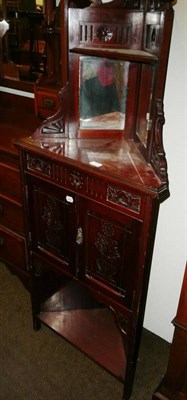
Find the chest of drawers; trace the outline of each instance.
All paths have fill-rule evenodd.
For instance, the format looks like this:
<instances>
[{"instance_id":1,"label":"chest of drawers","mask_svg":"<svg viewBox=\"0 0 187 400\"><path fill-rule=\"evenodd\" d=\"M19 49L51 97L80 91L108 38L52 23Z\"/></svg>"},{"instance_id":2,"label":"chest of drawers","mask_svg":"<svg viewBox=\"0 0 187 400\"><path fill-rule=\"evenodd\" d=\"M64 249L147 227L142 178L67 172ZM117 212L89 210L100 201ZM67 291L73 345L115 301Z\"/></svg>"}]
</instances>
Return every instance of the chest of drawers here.
<instances>
[{"instance_id":1,"label":"chest of drawers","mask_svg":"<svg viewBox=\"0 0 187 400\"><path fill-rule=\"evenodd\" d=\"M18 152L14 144L17 139L29 134L32 130L40 122L34 116L34 107L33 100L14 95L4 93L0 93L1 105L0 110L1 114L0 133L0 258L10 269L14 273L18 275L26 286L28 283L27 257L26 253L23 199L20 176L20 170Z\"/></svg>"}]
</instances>

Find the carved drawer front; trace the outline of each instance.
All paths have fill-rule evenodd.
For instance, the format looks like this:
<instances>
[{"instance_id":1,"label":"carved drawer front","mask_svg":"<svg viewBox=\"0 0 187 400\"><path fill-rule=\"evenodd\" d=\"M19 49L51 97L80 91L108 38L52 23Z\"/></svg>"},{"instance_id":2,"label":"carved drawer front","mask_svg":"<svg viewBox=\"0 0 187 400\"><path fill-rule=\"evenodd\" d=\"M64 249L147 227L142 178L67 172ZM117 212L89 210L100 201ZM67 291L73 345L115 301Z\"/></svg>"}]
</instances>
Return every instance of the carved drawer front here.
<instances>
[{"instance_id":1,"label":"carved drawer front","mask_svg":"<svg viewBox=\"0 0 187 400\"><path fill-rule=\"evenodd\" d=\"M97 205L90 202L87 206L85 212L85 218L83 231L84 267L85 280L104 292L120 301L128 307L132 307L134 294L136 285L136 270L139 247L139 242L141 223L132 218L128 217L124 215Z\"/></svg>"},{"instance_id":2,"label":"carved drawer front","mask_svg":"<svg viewBox=\"0 0 187 400\"><path fill-rule=\"evenodd\" d=\"M21 270L25 270L26 269L26 265L25 252L26 252L24 239L19 236L15 235L13 232L7 231L1 228L0 229L0 259L16 267Z\"/></svg>"},{"instance_id":3,"label":"carved drawer front","mask_svg":"<svg viewBox=\"0 0 187 400\"><path fill-rule=\"evenodd\" d=\"M127 187L118 185L110 182L107 184L106 199L107 203L118 209L130 215L132 215L138 218L138 219L142 219L144 214L145 208L145 203L146 197L140 193L136 193Z\"/></svg>"},{"instance_id":4,"label":"carved drawer front","mask_svg":"<svg viewBox=\"0 0 187 400\"><path fill-rule=\"evenodd\" d=\"M16 202L11 201L6 198L0 196L0 225L2 225L8 229L9 229L21 235L24 235L24 221L23 210L23 206Z\"/></svg>"},{"instance_id":5,"label":"carved drawer front","mask_svg":"<svg viewBox=\"0 0 187 400\"><path fill-rule=\"evenodd\" d=\"M7 166L3 164L0 164L0 188L1 194L2 194L15 200L23 202L22 201L21 189L20 180L20 175L19 170Z\"/></svg>"},{"instance_id":6,"label":"carved drawer front","mask_svg":"<svg viewBox=\"0 0 187 400\"><path fill-rule=\"evenodd\" d=\"M35 179L33 183L29 185L29 192L28 194L29 198L31 221L31 238L33 250L58 258L62 263L65 269L71 272L71 267L75 268L76 228L76 200L75 196L61 188L56 188L49 184L44 183Z\"/></svg>"},{"instance_id":7,"label":"carved drawer front","mask_svg":"<svg viewBox=\"0 0 187 400\"><path fill-rule=\"evenodd\" d=\"M143 218L145 207L145 202L146 196L142 194L133 192L132 190L121 185L114 184L101 177L97 177L93 174L84 172L79 169L60 164L42 157L37 157L30 154L26 154L27 164L26 162L27 170L52 182L67 188L79 194L81 194L87 197L103 204L106 204L111 207L141 219Z\"/></svg>"}]
</instances>

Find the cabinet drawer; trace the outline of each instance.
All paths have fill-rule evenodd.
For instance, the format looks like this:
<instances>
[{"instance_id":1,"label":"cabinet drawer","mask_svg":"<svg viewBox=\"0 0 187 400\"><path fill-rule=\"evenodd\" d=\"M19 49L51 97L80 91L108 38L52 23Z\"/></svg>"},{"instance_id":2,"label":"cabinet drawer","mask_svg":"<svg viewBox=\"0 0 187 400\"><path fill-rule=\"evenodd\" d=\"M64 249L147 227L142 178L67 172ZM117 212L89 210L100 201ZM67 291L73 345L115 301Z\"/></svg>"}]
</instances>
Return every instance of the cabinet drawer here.
<instances>
[{"instance_id":1,"label":"cabinet drawer","mask_svg":"<svg viewBox=\"0 0 187 400\"><path fill-rule=\"evenodd\" d=\"M0 225L2 225L8 229L10 229L15 232L21 235L25 234L24 233L24 223L23 210L23 206L16 202L11 201L6 198L2 196L0 196Z\"/></svg>"},{"instance_id":2,"label":"cabinet drawer","mask_svg":"<svg viewBox=\"0 0 187 400\"><path fill-rule=\"evenodd\" d=\"M1 194L16 200L20 202L22 198L21 193L20 174L19 170L7 166L3 164L0 164L0 186Z\"/></svg>"},{"instance_id":3,"label":"cabinet drawer","mask_svg":"<svg viewBox=\"0 0 187 400\"><path fill-rule=\"evenodd\" d=\"M15 266L19 269L21 270L25 270L26 268L26 258L25 241L24 239L12 233L1 228L0 229L0 259L8 263L13 266Z\"/></svg>"},{"instance_id":4,"label":"cabinet drawer","mask_svg":"<svg viewBox=\"0 0 187 400\"><path fill-rule=\"evenodd\" d=\"M74 192L81 195L117 210L124 212L129 215L142 220L145 212L146 195L134 190L125 185L117 184L110 181L104 177L98 176L98 177L93 174L84 172L77 168L70 167L64 164L59 164L53 160L42 157L34 156L28 153L26 155L26 170L39 177L41 177L59 186L69 189Z\"/></svg>"}]
</instances>

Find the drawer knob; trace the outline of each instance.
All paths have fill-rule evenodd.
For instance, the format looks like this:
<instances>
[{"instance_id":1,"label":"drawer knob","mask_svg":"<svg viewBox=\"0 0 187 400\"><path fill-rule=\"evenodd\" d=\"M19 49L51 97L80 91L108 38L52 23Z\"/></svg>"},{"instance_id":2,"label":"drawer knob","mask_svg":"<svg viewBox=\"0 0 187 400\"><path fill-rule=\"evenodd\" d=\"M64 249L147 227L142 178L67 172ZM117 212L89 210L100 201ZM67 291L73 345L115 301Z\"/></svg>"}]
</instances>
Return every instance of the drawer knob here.
<instances>
[{"instance_id":1,"label":"drawer knob","mask_svg":"<svg viewBox=\"0 0 187 400\"><path fill-rule=\"evenodd\" d=\"M2 237L0 237L0 247L3 247L5 243L5 239Z\"/></svg>"},{"instance_id":2,"label":"drawer knob","mask_svg":"<svg viewBox=\"0 0 187 400\"><path fill-rule=\"evenodd\" d=\"M4 208L2 204L0 202L0 214L2 214L4 210Z\"/></svg>"}]
</instances>

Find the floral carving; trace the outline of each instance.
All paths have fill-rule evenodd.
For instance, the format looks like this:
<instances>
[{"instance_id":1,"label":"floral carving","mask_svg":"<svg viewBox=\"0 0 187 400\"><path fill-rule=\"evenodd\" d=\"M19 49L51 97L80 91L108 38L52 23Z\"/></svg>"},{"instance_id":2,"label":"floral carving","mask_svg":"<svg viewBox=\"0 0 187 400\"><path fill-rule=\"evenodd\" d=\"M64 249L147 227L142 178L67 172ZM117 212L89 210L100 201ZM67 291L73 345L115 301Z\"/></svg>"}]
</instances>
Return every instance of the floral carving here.
<instances>
[{"instance_id":1,"label":"floral carving","mask_svg":"<svg viewBox=\"0 0 187 400\"><path fill-rule=\"evenodd\" d=\"M54 247L59 248L61 247L61 244L64 228L59 218L57 203L56 199L54 197L48 196L47 199L47 203L44 207L42 217L43 222L45 223L46 227L44 227L46 239L47 239L48 244Z\"/></svg>"},{"instance_id":2,"label":"floral carving","mask_svg":"<svg viewBox=\"0 0 187 400\"><path fill-rule=\"evenodd\" d=\"M139 196L133 195L130 193L124 190L118 189L110 185L108 185L107 190L107 201L121 205L138 213L140 213L141 203L141 197Z\"/></svg>"},{"instance_id":3,"label":"floral carving","mask_svg":"<svg viewBox=\"0 0 187 400\"><path fill-rule=\"evenodd\" d=\"M45 160L38 158L32 157L31 155L27 155L27 168L30 169L41 172L45 175L48 176L50 176L51 172L51 167L49 162Z\"/></svg>"},{"instance_id":4,"label":"floral carving","mask_svg":"<svg viewBox=\"0 0 187 400\"><path fill-rule=\"evenodd\" d=\"M105 26L100 26L97 31L97 36L100 41L102 41L106 42L111 40L113 36L113 32L112 31L109 27Z\"/></svg>"},{"instance_id":5,"label":"floral carving","mask_svg":"<svg viewBox=\"0 0 187 400\"><path fill-rule=\"evenodd\" d=\"M99 256L96 261L98 270L96 271L101 275L102 275L110 281L114 283L115 283L115 276L118 270L120 255L118 247L118 243L117 241L113 239L114 231L113 227L112 225L108 223L104 223L102 227L102 232L99 232L97 236L97 240L95 243L95 245L99 252Z\"/></svg>"},{"instance_id":6,"label":"floral carving","mask_svg":"<svg viewBox=\"0 0 187 400\"><path fill-rule=\"evenodd\" d=\"M83 185L83 179L79 172L75 171L74 171L70 173L70 181L71 185L75 187L77 189L81 189Z\"/></svg>"}]
</instances>

